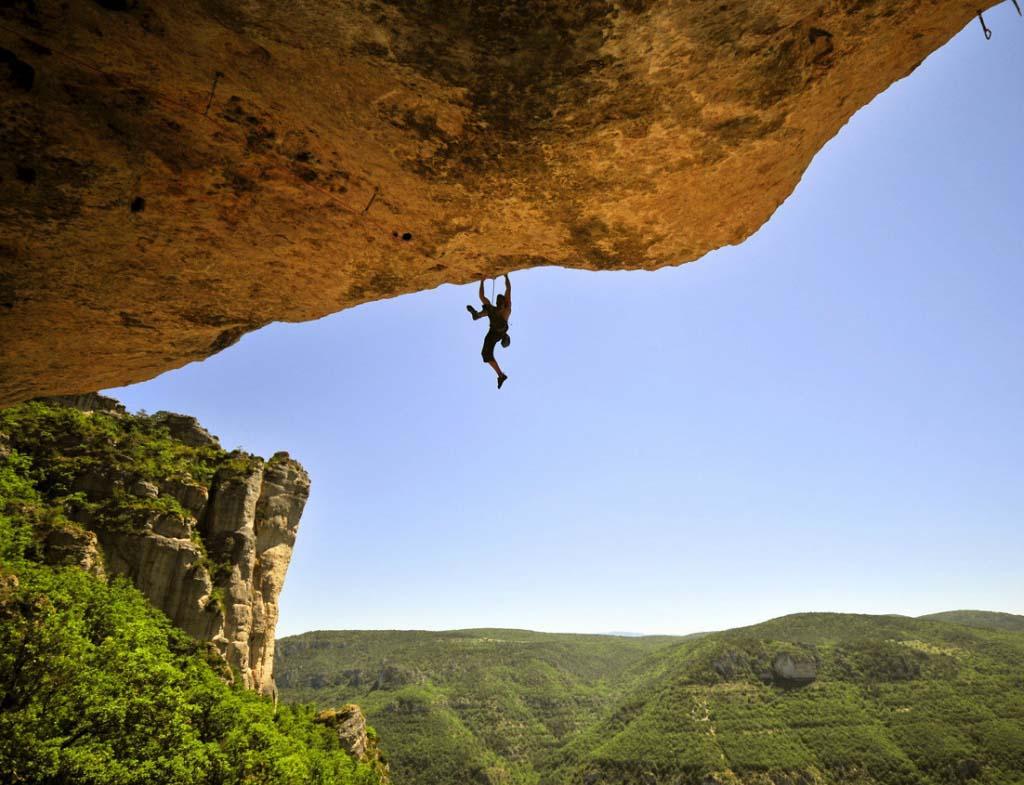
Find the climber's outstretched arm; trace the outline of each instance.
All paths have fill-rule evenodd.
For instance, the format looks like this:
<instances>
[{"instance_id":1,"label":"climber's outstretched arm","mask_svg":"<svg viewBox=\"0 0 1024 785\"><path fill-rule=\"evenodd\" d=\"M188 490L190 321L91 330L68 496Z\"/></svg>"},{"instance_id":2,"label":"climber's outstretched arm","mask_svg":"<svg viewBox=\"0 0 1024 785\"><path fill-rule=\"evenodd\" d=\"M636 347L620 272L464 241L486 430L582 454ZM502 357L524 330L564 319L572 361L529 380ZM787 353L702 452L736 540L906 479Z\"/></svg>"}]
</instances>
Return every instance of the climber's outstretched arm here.
<instances>
[{"instance_id":1,"label":"climber's outstretched arm","mask_svg":"<svg viewBox=\"0 0 1024 785\"><path fill-rule=\"evenodd\" d=\"M482 303L486 305L491 304L485 295L485 280L481 279L479 287L479 298Z\"/></svg>"},{"instance_id":2,"label":"climber's outstretched arm","mask_svg":"<svg viewBox=\"0 0 1024 785\"><path fill-rule=\"evenodd\" d=\"M505 294L506 308L511 309L511 285L509 277L507 273L504 275L505 283Z\"/></svg>"}]
</instances>

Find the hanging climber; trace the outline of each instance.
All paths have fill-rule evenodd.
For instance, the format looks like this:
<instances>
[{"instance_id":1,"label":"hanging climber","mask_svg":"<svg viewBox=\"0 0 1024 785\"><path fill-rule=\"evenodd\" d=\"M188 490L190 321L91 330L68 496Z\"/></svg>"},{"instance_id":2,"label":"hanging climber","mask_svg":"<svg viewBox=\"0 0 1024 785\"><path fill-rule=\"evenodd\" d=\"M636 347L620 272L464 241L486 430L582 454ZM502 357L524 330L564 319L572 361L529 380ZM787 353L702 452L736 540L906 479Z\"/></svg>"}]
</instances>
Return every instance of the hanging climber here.
<instances>
[{"instance_id":1,"label":"hanging climber","mask_svg":"<svg viewBox=\"0 0 1024 785\"><path fill-rule=\"evenodd\" d=\"M482 354L483 361L491 366L497 374L497 386L499 390L508 378L503 372L496 360L494 354L495 347L499 341L505 349L510 345L510 338L508 334L508 322L511 312L511 287L509 276L505 273L505 293L497 295L495 304L491 304L485 294L485 282L481 279L479 289L479 296L482 306L480 310L475 310L472 305L467 305L467 309L475 320L486 316L489 320L489 328L483 343Z\"/></svg>"}]
</instances>

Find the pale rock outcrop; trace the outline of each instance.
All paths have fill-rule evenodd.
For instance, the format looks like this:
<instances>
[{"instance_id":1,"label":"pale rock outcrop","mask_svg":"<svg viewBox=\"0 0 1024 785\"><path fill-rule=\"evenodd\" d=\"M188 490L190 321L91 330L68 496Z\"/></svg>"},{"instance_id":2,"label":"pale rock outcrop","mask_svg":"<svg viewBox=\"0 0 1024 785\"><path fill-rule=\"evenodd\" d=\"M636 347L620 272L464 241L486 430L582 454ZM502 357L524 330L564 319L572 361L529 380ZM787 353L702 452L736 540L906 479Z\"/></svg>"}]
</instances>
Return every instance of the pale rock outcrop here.
<instances>
[{"instance_id":1,"label":"pale rock outcrop","mask_svg":"<svg viewBox=\"0 0 1024 785\"><path fill-rule=\"evenodd\" d=\"M169 537L152 530L141 533L111 531L102 529L98 532L109 573L127 576L147 597L153 605L165 612L174 624L199 640L213 640L224 623L216 607L209 606L213 585L209 571L204 563L201 546L186 537ZM235 667L241 664L227 659Z\"/></svg>"},{"instance_id":2,"label":"pale rock outcrop","mask_svg":"<svg viewBox=\"0 0 1024 785\"><path fill-rule=\"evenodd\" d=\"M105 577L104 562L95 533L85 530L47 525L38 525L35 534L42 548L43 562L56 566L76 566L99 577Z\"/></svg>"},{"instance_id":3,"label":"pale rock outcrop","mask_svg":"<svg viewBox=\"0 0 1024 785\"><path fill-rule=\"evenodd\" d=\"M130 488L130 493L135 496L146 498L158 498L160 491L158 486L154 483L140 479L135 481Z\"/></svg>"},{"instance_id":4,"label":"pale rock outcrop","mask_svg":"<svg viewBox=\"0 0 1024 785\"><path fill-rule=\"evenodd\" d=\"M188 478L135 478L120 471L92 468L74 479L72 489L84 493L91 502L102 502L124 488L142 499L174 498L187 513L159 512L121 528L103 525L87 510L72 514L82 529L56 529L37 532L50 563L77 564L94 572L127 576L174 624L198 640L211 642L247 687L266 693L274 692L273 660L279 596L291 556L298 526L310 489L309 477L300 464L281 451L267 461L250 456L232 454L232 460L216 472L208 487ZM192 446L216 446L216 440L191 417L162 413L153 416L177 438ZM59 401L85 411L113 412L112 399L99 396L80 396Z\"/></svg>"},{"instance_id":5,"label":"pale rock outcrop","mask_svg":"<svg viewBox=\"0 0 1024 785\"><path fill-rule=\"evenodd\" d=\"M250 648L254 653L252 660L253 677L257 684L272 680L276 625L279 615L277 599L281 591L295 541L296 527L308 496L309 479L302 467L285 453L276 453L264 468L260 497L257 502L254 528L255 540L255 561L252 584L254 588Z\"/></svg>"},{"instance_id":6,"label":"pale rock outcrop","mask_svg":"<svg viewBox=\"0 0 1024 785\"><path fill-rule=\"evenodd\" d=\"M355 704L347 704L338 709L327 709L318 713L314 721L334 730L343 749L361 763L368 764L380 775L382 784L388 782L389 767L380 751L375 737L371 735L366 718L361 708Z\"/></svg>"},{"instance_id":7,"label":"pale rock outcrop","mask_svg":"<svg viewBox=\"0 0 1024 785\"><path fill-rule=\"evenodd\" d=\"M161 492L172 497L197 520L201 518L208 502L209 492L207 488L196 483L176 478L172 478L163 482L161 486Z\"/></svg>"},{"instance_id":8,"label":"pale rock outcrop","mask_svg":"<svg viewBox=\"0 0 1024 785\"><path fill-rule=\"evenodd\" d=\"M370 690L393 690L411 684L422 683L426 681L425 675L414 669L385 664L378 673Z\"/></svg>"},{"instance_id":9,"label":"pale rock outcrop","mask_svg":"<svg viewBox=\"0 0 1024 785\"><path fill-rule=\"evenodd\" d=\"M340 742L348 753L360 760L365 761L369 745L369 740L367 734L367 721L359 706L352 704L348 704L338 709L328 709L320 712L316 717L316 721L329 727L336 731Z\"/></svg>"},{"instance_id":10,"label":"pale rock outcrop","mask_svg":"<svg viewBox=\"0 0 1024 785\"><path fill-rule=\"evenodd\" d=\"M246 473L236 476L222 471L216 474L208 491L208 501L201 505L206 489L173 481L159 491L187 501L189 510L198 512L197 518L168 514L153 516L143 532L98 530L109 573L127 575L140 590L178 626L197 639L212 641L247 687L264 692L273 692L274 632L278 618L277 601L289 563L299 521L309 490L309 479L300 464L280 454L267 463L255 459ZM104 489L91 476L87 484L96 498L113 491L113 482Z\"/></svg>"},{"instance_id":11,"label":"pale rock outcrop","mask_svg":"<svg viewBox=\"0 0 1024 785\"><path fill-rule=\"evenodd\" d=\"M190 446L199 447L209 446L220 447L219 440L200 425L195 417L163 411L154 414L152 419L168 428L173 437Z\"/></svg>"},{"instance_id":12,"label":"pale rock outcrop","mask_svg":"<svg viewBox=\"0 0 1024 785\"><path fill-rule=\"evenodd\" d=\"M95 392L88 392L83 394L50 397L46 400L52 403L78 409L82 411L99 411L114 415L124 415L126 412L125 408L119 401Z\"/></svg>"},{"instance_id":13,"label":"pale rock outcrop","mask_svg":"<svg viewBox=\"0 0 1024 785\"><path fill-rule=\"evenodd\" d=\"M772 659L772 673L776 682L794 685L808 684L817 678L818 667L816 659L811 654L797 655L781 652Z\"/></svg>"}]
</instances>

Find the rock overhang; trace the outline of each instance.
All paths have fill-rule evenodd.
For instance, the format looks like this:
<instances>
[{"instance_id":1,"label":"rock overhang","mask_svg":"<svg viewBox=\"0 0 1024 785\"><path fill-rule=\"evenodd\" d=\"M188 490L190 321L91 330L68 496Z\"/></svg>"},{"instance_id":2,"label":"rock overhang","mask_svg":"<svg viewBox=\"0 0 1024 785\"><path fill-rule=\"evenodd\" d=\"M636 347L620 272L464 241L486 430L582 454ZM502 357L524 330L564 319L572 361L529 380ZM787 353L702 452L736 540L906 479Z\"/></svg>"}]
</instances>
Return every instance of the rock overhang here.
<instances>
[{"instance_id":1,"label":"rock overhang","mask_svg":"<svg viewBox=\"0 0 1024 785\"><path fill-rule=\"evenodd\" d=\"M139 381L221 350L264 323L313 319L363 302L540 264L594 269L653 269L692 260L753 234L792 191L814 155L858 109L954 35L979 9L962 1L924 4L907 0L842 0L813 6L794 0L664 0L515 0L400 0L330 3L204 0L59 3L41 0L0 8L0 104L0 405L44 394L81 392Z\"/></svg>"}]
</instances>

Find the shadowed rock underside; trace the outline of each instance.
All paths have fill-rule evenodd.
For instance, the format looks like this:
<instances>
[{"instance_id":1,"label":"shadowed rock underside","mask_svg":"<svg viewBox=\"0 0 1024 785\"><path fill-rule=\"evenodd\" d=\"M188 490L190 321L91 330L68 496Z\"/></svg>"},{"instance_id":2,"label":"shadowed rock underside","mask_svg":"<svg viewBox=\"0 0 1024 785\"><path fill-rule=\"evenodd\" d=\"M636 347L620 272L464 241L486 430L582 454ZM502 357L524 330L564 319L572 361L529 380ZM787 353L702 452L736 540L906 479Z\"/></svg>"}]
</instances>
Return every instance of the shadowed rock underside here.
<instances>
[{"instance_id":1,"label":"shadowed rock underside","mask_svg":"<svg viewBox=\"0 0 1024 785\"><path fill-rule=\"evenodd\" d=\"M0 13L0 405L47 394L73 393L136 382L217 352L271 320L308 320L369 301L541 264L604 269L653 269L692 260L752 235L792 191L813 156L857 110L955 34L979 9L963 0L823 0L664 0L317 0L177 0L7 0Z\"/></svg>"}]
</instances>

